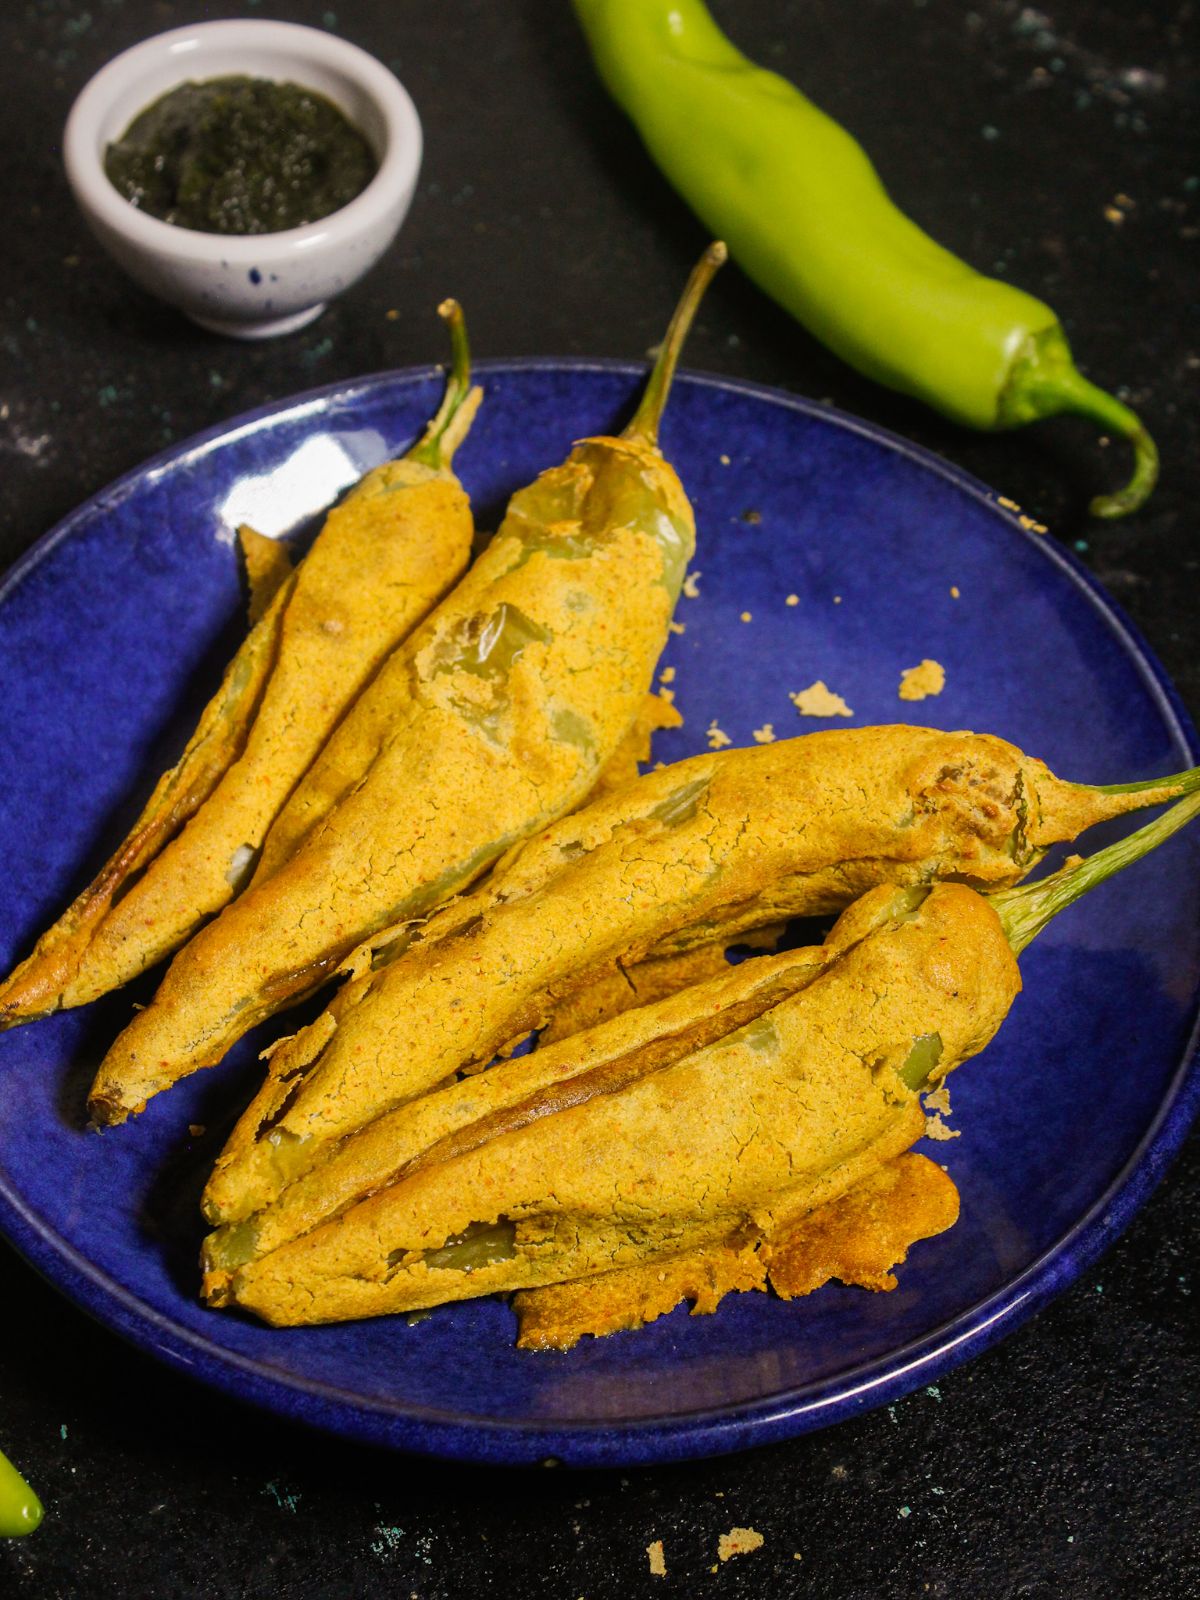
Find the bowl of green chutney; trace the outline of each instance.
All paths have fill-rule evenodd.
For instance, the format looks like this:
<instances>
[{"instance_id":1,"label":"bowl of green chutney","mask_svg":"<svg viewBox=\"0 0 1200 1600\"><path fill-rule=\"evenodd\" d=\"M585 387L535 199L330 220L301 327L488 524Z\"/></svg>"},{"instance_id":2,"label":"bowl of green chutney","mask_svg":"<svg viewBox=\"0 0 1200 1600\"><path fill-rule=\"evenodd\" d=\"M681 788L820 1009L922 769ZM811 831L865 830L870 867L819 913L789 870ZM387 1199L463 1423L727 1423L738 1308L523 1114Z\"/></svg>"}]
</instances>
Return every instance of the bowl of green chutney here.
<instances>
[{"instance_id":1,"label":"bowl of green chutney","mask_svg":"<svg viewBox=\"0 0 1200 1600\"><path fill-rule=\"evenodd\" d=\"M390 245L408 212L422 161L422 126L412 100L394 75L370 54L338 37L299 25L256 20L231 20L180 28L145 41L110 61L82 90L68 117L62 151L70 185L86 221L103 247L137 283L211 331L248 339L271 337L301 328L320 314L327 302L363 276Z\"/></svg>"}]
</instances>

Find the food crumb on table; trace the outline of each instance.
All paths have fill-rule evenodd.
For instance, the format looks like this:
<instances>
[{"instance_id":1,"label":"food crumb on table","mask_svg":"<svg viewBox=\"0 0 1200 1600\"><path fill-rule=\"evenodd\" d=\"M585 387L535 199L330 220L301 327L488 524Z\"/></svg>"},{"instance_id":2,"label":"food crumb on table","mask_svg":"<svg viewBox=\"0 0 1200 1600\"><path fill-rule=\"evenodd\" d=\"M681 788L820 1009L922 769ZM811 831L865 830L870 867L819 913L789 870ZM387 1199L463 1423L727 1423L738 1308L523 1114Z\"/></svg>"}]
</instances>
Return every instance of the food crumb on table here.
<instances>
[{"instance_id":1,"label":"food crumb on table","mask_svg":"<svg viewBox=\"0 0 1200 1600\"><path fill-rule=\"evenodd\" d=\"M960 598L960 591L958 585L951 585L950 592L951 597L957 600Z\"/></svg>"},{"instance_id":2,"label":"food crumb on table","mask_svg":"<svg viewBox=\"0 0 1200 1600\"><path fill-rule=\"evenodd\" d=\"M718 725L717 719L713 719L710 723L707 732L708 745L711 750L718 750L730 746L732 742L730 738Z\"/></svg>"},{"instance_id":3,"label":"food crumb on table","mask_svg":"<svg viewBox=\"0 0 1200 1600\"><path fill-rule=\"evenodd\" d=\"M752 613L748 611L744 611L740 613L740 620L744 623L748 623L752 621Z\"/></svg>"},{"instance_id":4,"label":"food crumb on table","mask_svg":"<svg viewBox=\"0 0 1200 1600\"><path fill-rule=\"evenodd\" d=\"M667 1573L664 1555L664 1546L662 1540L655 1540L646 1546L650 1574L659 1577L665 1577Z\"/></svg>"},{"instance_id":5,"label":"food crumb on table","mask_svg":"<svg viewBox=\"0 0 1200 1600\"><path fill-rule=\"evenodd\" d=\"M764 1537L754 1529L734 1527L728 1533L720 1535L718 1543L718 1554L720 1562L725 1562L735 1556L755 1551L763 1545Z\"/></svg>"},{"instance_id":6,"label":"food crumb on table","mask_svg":"<svg viewBox=\"0 0 1200 1600\"><path fill-rule=\"evenodd\" d=\"M843 698L829 689L821 679L806 688L788 695L800 715L819 718L837 716L850 717L855 714Z\"/></svg>"},{"instance_id":7,"label":"food crumb on table","mask_svg":"<svg viewBox=\"0 0 1200 1600\"><path fill-rule=\"evenodd\" d=\"M774 725L768 722L761 727L753 730L752 736L756 743L763 744L767 744L775 741Z\"/></svg>"},{"instance_id":8,"label":"food crumb on table","mask_svg":"<svg viewBox=\"0 0 1200 1600\"><path fill-rule=\"evenodd\" d=\"M902 675L898 693L901 700L916 701L941 694L945 685L945 671L941 664L927 657L917 666L905 670Z\"/></svg>"},{"instance_id":9,"label":"food crumb on table","mask_svg":"<svg viewBox=\"0 0 1200 1600\"><path fill-rule=\"evenodd\" d=\"M787 595L785 603L788 607L796 607L799 603L799 596L794 593Z\"/></svg>"},{"instance_id":10,"label":"food crumb on table","mask_svg":"<svg viewBox=\"0 0 1200 1600\"><path fill-rule=\"evenodd\" d=\"M686 632L686 624L672 620L668 625L668 629L671 634L682 635Z\"/></svg>"},{"instance_id":11,"label":"food crumb on table","mask_svg":"<svg viewBox=\"0 0 1200 1600\"><path fill-rule=\"evenodd\" d=\"M698 570L688 571L683 581L682 590L683 596L690 599L700 598L699 581L703 574Z\"/></svg>"},{"instance_id":12,"label":"food crumb on table","mask_svg":"<svg viewBox=\"0 0 1200 1600\"><path fill-rule=\"evenodd\" d=\"M671 684L675 681L676 673L676 668L672 666L668 666L663 669L659 675L659 680L660 684L667 685Z\"/></svg>"}]
</instances>

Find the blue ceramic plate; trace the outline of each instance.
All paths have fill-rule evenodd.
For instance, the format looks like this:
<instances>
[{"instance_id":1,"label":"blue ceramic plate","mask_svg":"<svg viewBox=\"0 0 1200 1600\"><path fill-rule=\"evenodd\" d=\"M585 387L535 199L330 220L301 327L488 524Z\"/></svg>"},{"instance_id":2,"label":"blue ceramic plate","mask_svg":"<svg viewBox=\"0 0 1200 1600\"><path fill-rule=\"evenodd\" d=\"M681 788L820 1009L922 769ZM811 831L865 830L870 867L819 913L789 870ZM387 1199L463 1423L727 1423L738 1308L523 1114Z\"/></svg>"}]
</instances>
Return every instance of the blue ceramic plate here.
<instances>
[{"instance_id":1,"label":"blue ceramic plate","mask_svg":"<svg viewBox=\"0 0 1200 1600\"><path fill-rule=\"evenodd\" d=\"M760 1294L733 1296L707 1319L677 1311L646 1329L555 1354L516 1353L512 1313L498 1300L445 1308L413 1327L400 1318L312 1330L273 1331L196 1303L197 1195L231 1116L255 1083L258 1036L102 1138L82 1130L81 1108L95 1062L146 988L0 1036L0 1224L13 1243L73 1300L156 1356L234 1394L354 1438L466 1460L629 1463L717 1453L811 1429L896 1397L989 1345L1077 1275L1128 1221L1180 1141L1197 1098L1198 1073L1187 1074L1200 984L1200 831L1196 829L1062 917L1025 958L1026 989L995 1044L954 1078L956 1141L932 1147L962 1190L962 1220L946 1235L916 1246L890 1295L832 1286L791 1305ZM1176 770L1197 760L1195 740L1158 665L1085 573L972 482L898 440L792 397L735 383L682 377L663 434L699 515L698 598L683 600L667 654L686 726L660 738L657 755L671 760L705 749L711 723L742 745L768 723L779 737L809 731L787 694L823 678L865 723L904 720L1000 733L1072 779L1112 782ZM411 440L439 396L433 372L391 374L275 406L167 453L91 501L40 544L10 576L0 602L0 857L5 863L0 963L7 968L99 863L210 691L242 625L243 601L230 530L241 520L302 541L316 515L349 481ZM494 526L508 495L587 433L608 430L625 416L643 373L623 366L532 362L485 367L488 397L459 463L483 527ZM901 672L928 656L946 666L946 692L915 707L897 699Z\"/></svg>"}]
</instances>

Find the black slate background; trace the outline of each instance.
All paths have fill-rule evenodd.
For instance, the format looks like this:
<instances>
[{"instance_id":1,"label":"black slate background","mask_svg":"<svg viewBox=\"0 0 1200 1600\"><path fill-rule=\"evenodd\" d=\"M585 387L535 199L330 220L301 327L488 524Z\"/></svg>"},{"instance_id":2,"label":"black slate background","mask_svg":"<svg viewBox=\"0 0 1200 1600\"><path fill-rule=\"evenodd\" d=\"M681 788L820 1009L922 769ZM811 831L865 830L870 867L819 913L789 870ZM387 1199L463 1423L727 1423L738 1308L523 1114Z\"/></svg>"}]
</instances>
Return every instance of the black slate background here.
<instances>
[{"instance_id":1,"label":"black slate background","mask_svg":"<svg viewBox=\"0 0 1200 1600\"><path fill-rule=\"evenodd\" d=\"M384 1455L305 1433L187 1384L92 1325L0 1245L0 1441L36 1483L49 1513L37 1536L0 1545L0 1596L547 1596L667 1595L1087 1597L1200 1595L1196 1440L1200 1361L1193 1264L1200 1235L1200 1141L1196 1136L1126 1236L1084 1280L998 1349L899 1405L797 1442L711 1462L619 1474L469 1470ZM0 567L81 500L161 446L276 396L367 371L441 359L441 338L429 310L448 291L467 303L478 353L641 355L704 238L595 85L566 4L549 0L297 0L246 6L245 14L291 18L342 33L391 63L415 96L427 130L427 160L409 222L383 264L308 331L279 342L247 347L205 336L131 288L83 233L59 167L59 133L73 94L110 55L150 33L231 9L177 0L16 0L0 9L0 300ZM1124 388L1161 443L1164 483L1146 512L1117 527L1087 522L1087 495L1126 467L1084 424L1063 419L1006 439L969 436L845 371L731 269L714 286L688 350L688 364L822 396L932 447L1016 499L1087 560L1144 631L1198 712L1197 236L1200 231L1196 5L1184 0L1135 5L1064 0L1049 12L993 0L723 0L715 10L748 51L792 77L866 142L895 193L944 243L1054 303L1092 376ZM718 1534L737 1524L759 1529L764 1547L714 1570ZM669 1577L650 1578L644 1546L663 1539Z\"/></svg>"}]
</instances>

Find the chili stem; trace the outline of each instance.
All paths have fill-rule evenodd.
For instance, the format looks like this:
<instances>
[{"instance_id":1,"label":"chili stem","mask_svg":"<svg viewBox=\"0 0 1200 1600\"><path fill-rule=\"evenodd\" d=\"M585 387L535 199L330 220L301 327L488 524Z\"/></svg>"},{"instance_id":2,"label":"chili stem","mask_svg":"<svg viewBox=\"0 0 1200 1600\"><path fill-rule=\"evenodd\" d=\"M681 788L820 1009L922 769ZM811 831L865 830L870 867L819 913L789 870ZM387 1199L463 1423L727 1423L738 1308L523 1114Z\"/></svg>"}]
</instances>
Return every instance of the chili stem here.
<instances>
[{"instance_id":1,"label":"chili stem","mask_svg":"<svg viewBox=\"0 0 1200 1600\"><path fill-rule=\"evenodd\" d=\"M481 396L481 391L470 386L470 352L465 320L461 307L455 299L448 298L439 305L438 313L448 325L451 339L451 366L441 404L422 437L407 453L407 458L440 470L449 467L455 451L467 432Z\"/></svg>"},{"instance_id":2,"label":"chili stem","mask_svg":"<svg viewBox=\"0 0 1200 1600\"><path fill-rule=\"evenodd\" d=\"M1134 471L1124 487L1112 493L1094 497L1088 506L1092 515L1106 519L1115 519L1135 511L1149 498L1159 478L1159 457L1155 443L1137 415L1120 401L1075 371L1057 373L1052 381L1060 410L1089 418L1130 443L1134 453Z\"/></svg>"},{"instance_id":3,"label":"chili stem","mask_svg":"<svg viewBox=\"0 0 1200 1600\"><path fill-rule=\"evenodd\" d=\"M1134 454L1134 470L1126 486L1111 494L1094 497L1089 508L1093 515L1111 520L1137 510L1147 499L1157 483L1159 460L1156 446L1138 416L1121 401L1085 378L1077 369L1061 326L1056 323L1030 338L1016 359L998 400L996 424L1004 429L1065 412L1086 417L1108 432L1130 441Z\"/></svg>"},{"instance_id":4,"label":"chili stem","mask_svg":"<svg viewBox=\"0 0 1200 1600\"><path fill-rule=\"evenodd\" d=\"M690 276L669 325L636 413L622 433L623 438L640 440L656 446L658 431L679 356L700 302L712 278L727 258L727 248L723 242L715 241L706 250Z\"/></svg>"},{"instance_id":5,"label":"chili stem","mask_svg":"<svg viewBox=\"0 0 1200 1600\"><path fill-rule=\"evenodd\" d=\"M1000 918L1006 937L1018 956L1059 912L1122 869L1136 862L1200 814L1200 792L1193 792L1151 823L1083 860L1073 860L1047 878L986 896Z\"/></svg>"},{"instance_id":6,"label":"chili stem","mask_svg":"<svg viewBox=\"0 0 1200 1600\"><path fill-rule=\"evenodd\" d=\"M1078 785L1094 793L1111 794L1115 795L1145 793L1161 789L1173 791L1173 795L1182 796L1196 792L1200 787L1200 766L1166 777L1141 780L1122 784L1104 785Z\"/></svg>"}]
</instances>

